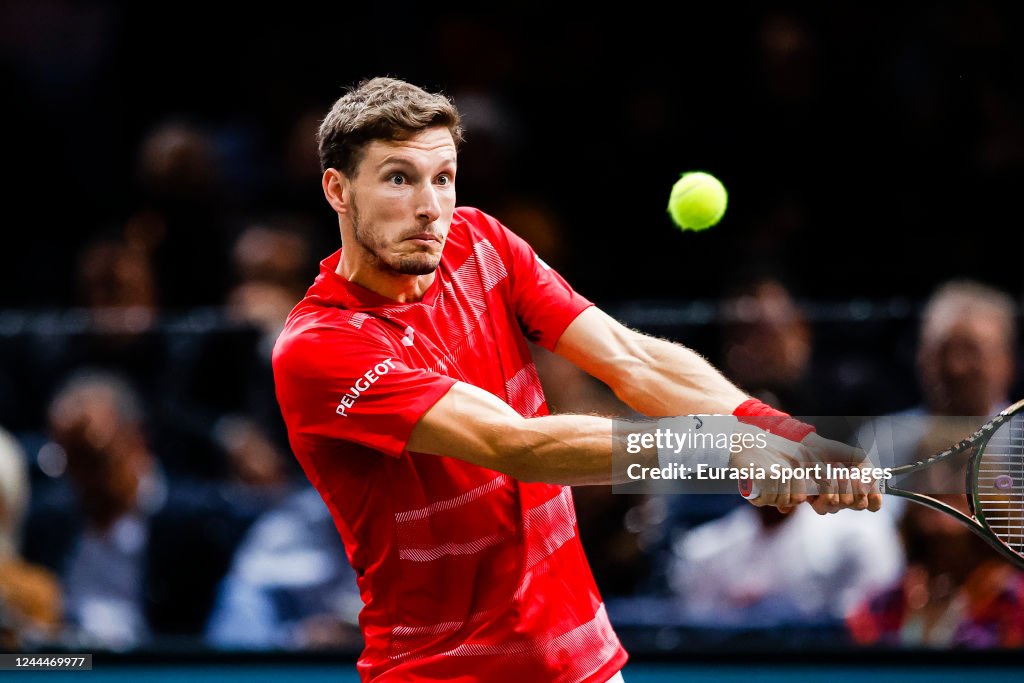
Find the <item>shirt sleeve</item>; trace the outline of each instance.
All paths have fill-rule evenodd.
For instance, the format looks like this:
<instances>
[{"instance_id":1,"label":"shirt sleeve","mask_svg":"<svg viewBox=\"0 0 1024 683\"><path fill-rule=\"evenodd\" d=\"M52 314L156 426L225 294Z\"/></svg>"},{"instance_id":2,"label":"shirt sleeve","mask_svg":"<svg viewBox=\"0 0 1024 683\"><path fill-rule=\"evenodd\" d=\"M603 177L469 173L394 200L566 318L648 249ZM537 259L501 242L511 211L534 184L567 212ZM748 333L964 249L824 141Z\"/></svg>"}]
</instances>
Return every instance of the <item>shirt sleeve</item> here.
<instances>
[{"instance_id":1,"label":"shirt sleeve","mask_svg":"<svg viewBox=\"0 0 1024 683\"><path fill-rule=\"evenodd\" d=\"M277 397L291 438L320 438L345 440L371 448L397 458L404 452L414 426L431 407L450 390L456 380L441 374L407 365L387 346L334 330L315 330L302 333L279 343L274 355L274 372Z\"/></svg>"},{"instance_id":2,"label":"shirt sleeve","mask_svg":"<svg viewBox=\"0 0 1024 683\"><path fill-rule=\"evenodd\" d=\"M512 300L520 325L528 339L549 350L553 350L562 334L571 322L584 310L593 304L574 290L563 277L537 256L533 249L527 242L493 218L487 217L495 229L499 230L507 249L505 256L509 270Z\"/></svg>"}]
</instances>

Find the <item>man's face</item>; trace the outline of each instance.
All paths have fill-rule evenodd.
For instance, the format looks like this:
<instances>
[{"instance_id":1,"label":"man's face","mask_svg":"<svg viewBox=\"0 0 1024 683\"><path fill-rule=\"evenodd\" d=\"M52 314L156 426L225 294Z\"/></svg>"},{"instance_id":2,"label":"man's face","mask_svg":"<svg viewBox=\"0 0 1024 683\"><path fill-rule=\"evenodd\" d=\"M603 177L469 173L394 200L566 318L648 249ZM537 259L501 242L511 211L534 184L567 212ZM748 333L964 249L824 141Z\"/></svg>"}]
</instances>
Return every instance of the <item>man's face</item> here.
<instances>
[{"instance_id":1,"label":"man's face","mask_svg":"<svg viewBox=\"0 0 1024 683\"><path fill-rule=\"evenodd\" d=\"M91 522L102 528L132 507L135 499L141 468L136 447L140 437L136 432L137 427L124 424L118 412L114 393L104 386L89 386L74 391L58 400L50 415L51 427L55 441L64 449L67 459L68 472Z\"/></svg>"},{"instance_id":2,"label":"man's face","mask_svg":"<svg viewBox=\"0 0 1024 683\"><path fill-rule=\"evenodd\" d=\"M372 141L366 146L363 157L350 181L351 219L354 240L374 267L392 274L423 275L433 272L438 265L451 222L455 206L456 147L447 127L429 128L405 141Z\"/></svg>"},{"instance_id":3,"label":"man's face","mask_svg":"<svg viewBox=\"0 0 1024 683\"><path fill-rule=\"evenodd\" d=\"M952 415L986 415L994 404L1005 399L1013 373L1012 353L1000 321L981 315L967 315L953 325L944 338L929 340L922 349L921 366L924 389L933 408Z\"/></svg>"}]
</instances>

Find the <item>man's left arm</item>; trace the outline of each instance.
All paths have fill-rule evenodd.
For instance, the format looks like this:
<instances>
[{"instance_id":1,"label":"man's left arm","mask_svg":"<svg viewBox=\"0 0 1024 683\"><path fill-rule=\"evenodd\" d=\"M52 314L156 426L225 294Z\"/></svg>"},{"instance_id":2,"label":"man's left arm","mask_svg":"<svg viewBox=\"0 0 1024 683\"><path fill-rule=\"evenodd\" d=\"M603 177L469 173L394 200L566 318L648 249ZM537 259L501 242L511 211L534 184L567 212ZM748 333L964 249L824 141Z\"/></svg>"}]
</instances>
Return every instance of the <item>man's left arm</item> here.
<instances>
[{"instance_id":1,"label":"man's left arm","mask_svg":"<svg viewBox=\"0 0 1024 683\"><path fill-rule=\"evenodd\" d=\"M575 293L569 284L539 258L528 244L493 218L479 212L469 212L482 229L490 230L509 275L509 295L521 326L528 339L565 357L593 376L605 382L631 408L651 417L703 414L742 415L743 420L763 426L766 413L770 422L774 410L751 400L703 358L683 346L644 335L628 329ZM854 449L810 435L793 419L776 424L772 431L784 437L790 437L822 460L857 462L864 454L850 455ZM873 493L870 502L863 490L852 492L848 488L839 493L833 492L817 497L813 504L819 513L841 507L869 507L875 510L881 503L880 494ZM771 499L772 489L779 489L778 482L768 482L761 500Z\"/></svg>"},{"instance_id":2,"label":"man's left arm","mask_svg":"<svg viewBox=\"0 0 1024 683\"><path fill-rule=\"evenodd\" d=\"M684 346L649 336L629 329L593 305L581 313L565 330L555 346L555 351L610 387L619 398L634 410L651 417L702 414L731 415L750 398L702 357ZM818 498L811 503L819 513L846 507L880 509L882 496L872 488L870 493L852 483L848 483L840 490ZM802 439L802 443L820 460L857 464L864 453L844 445L824 439L812 432Z\"/></svg>"},{"instance_id":3,"label":"man's left arm","mask_svg":"<svg viewBox=\"0 0 1024 683\"><path fill-rule=\"evenodd\" d=\"M730 414L749 397L728 380L704 358L684 346L642 334L629 329L593 305L581 313L566 329L559 339L554 351L610 387L621 400L636 411L652 417L697 414Z\"/></svg>"}]
</instances>

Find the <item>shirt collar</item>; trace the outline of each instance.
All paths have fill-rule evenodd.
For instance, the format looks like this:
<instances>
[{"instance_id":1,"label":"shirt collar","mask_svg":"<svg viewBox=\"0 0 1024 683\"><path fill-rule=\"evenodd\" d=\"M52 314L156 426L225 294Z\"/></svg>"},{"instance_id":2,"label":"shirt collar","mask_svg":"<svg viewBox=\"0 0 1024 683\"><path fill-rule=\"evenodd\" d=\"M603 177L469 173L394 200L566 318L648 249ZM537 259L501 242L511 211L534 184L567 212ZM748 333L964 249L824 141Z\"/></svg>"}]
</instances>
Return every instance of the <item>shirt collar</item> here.
<instances>
[{"instance_id":1,"label":"shirt collar","mask_svg":"<svg viewBox=\"0 0 1024 683\"><path fill-rule=\"evenodd\" d=\"M336 306L350 310L370 310L385 307L400 307L420 305L433 305L438 295L444 258L436 271L434 280L420 302L404 303L395 301L350 281L336 272L343 251L340 249L320 262L320 272L308 294L319 298L323 304Z\"/></svg>"}]
</instances>

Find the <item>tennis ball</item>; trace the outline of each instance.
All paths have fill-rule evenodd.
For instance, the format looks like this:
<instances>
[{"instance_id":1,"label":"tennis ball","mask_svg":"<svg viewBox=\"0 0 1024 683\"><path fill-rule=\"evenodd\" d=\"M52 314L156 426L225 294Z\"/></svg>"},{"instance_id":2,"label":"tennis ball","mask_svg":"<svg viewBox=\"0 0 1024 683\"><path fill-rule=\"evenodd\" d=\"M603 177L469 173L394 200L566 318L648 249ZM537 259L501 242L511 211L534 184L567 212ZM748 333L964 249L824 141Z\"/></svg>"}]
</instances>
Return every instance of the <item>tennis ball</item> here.
<instances>
[{"instance_id":1,"label":"tennis ball","mask_svg":"<svg viewBox=\"0 0 1024 683\"><path fill-rule=\"evenodd\" d=\"M668 205L668 211L673 221L680 229L696 231L706 229L718 223L724 214L727 206L727 193L721 182L712 175L702 172L689 172L683 174L673 186Z\"/></svg>"}]
</instances>

